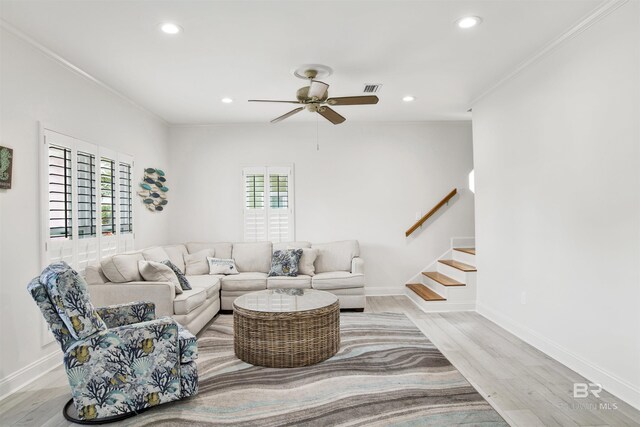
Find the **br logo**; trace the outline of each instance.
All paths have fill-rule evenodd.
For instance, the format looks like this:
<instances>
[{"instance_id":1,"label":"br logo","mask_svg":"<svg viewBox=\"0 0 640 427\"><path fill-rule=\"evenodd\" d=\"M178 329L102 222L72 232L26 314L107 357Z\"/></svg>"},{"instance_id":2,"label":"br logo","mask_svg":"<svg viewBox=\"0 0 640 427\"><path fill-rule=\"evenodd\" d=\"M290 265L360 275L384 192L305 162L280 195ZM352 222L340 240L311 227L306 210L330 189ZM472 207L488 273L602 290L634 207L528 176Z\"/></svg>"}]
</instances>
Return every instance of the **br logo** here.
<instances>
[{"instance_id":1,"label":"br logo","mask_svg":"<svg viewBox=\"0 0 640 427\"><path fill-rule=\"evenodd\" d=\"M574 383L573 392L573 398L587 398L590 393L597 398L600 398L600 394L602 391L602 387L600 384L592 383Z\"/></svg>"}]
</instances>

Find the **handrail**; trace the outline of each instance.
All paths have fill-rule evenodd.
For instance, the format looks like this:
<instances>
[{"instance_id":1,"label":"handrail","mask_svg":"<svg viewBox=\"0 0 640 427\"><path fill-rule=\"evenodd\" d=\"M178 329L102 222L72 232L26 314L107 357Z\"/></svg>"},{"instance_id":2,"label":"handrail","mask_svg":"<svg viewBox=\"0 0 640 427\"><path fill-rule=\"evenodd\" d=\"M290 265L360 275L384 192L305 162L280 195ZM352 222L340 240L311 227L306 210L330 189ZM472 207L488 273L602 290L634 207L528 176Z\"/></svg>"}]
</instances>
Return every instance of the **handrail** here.
<instances>
[{"instance_id":1,"label":"handrail","mask_svg":"<svg viewBox=\"0 0 640 427\"><path fill-rule=\"evenodd\" d=\"M420 227L426 221L451 199L455 195L457 194L457 189L455 188L446 196L426 214L419 220L410 228L405 233L406 237L407 237Z\"/></svg>"}]
</instances>

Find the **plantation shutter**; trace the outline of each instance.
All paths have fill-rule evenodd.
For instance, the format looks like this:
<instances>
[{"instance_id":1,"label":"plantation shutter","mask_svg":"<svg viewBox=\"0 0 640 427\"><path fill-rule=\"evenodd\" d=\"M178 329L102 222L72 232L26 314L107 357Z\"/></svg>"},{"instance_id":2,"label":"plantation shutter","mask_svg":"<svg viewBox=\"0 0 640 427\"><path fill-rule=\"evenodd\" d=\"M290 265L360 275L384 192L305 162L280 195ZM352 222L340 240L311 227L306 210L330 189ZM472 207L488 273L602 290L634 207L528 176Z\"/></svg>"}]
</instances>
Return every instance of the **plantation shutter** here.
<instances>
[{"instance_id":1,"label":"plantation shutter","mask_svg":"<svg viewBox=\"0 0 640 427\"><path fill-rule=\"evenodd\" d=\"M82 273L88 264L105 256L134 249L132 188L131 177L133 162L132 158L44 128L41 133L43 146L41 161L43 172L41 176L42 230L43 241L41 258L43 267L53 262L64 261Z\"/></svg>"},{"instance_id":2,"label":"plantation shutter","mask_svg":"<svg viewBox=\"0 0 640 427\"><path fill-rule=\"evenodd\" d=\"M249 242L265 241L267 236L266 229L267 217L266 219L265 196L265 168L245 168L243 172L244 198L244 241Z\"/></svg>"},{"instance_id":3,"label":"plantation shutter","mask_svg":"<svg viewBox=\"0 0 640 427\"><path fill-rule=\"evenodd\" d=\"M116 170L116 153L100 148L100 225L101 234L100 243L100 258L118 253L117 225L118 207L116 203L117 195Z\"/></svg>"},{"instance_id":4,"label":"plantation shutter","mask_svg":"<svg viewBox=\"0 0 640 427\"><path fill-rule=\"evenodd\" d=\"M268 233L267 240L274 242L280 242L293 241L293 209L290 203L290 185L292 184L291 175L291 168L287 167L269 167L267 170L268 174L269 202L267 212L268 224Z\"/></svg>"},{"instance_id":5,"label":"plantation shutter","mask_svg":"<svg viewBox=\"0 0 640 427\"><path fill-rule=\"evenodd\" d=\"M243 169L244 203L244 241L251 242L264 241L281 242L294 240L293 207L293 183L291 167L249 167Z\"/></svg>"},{"instance_id":6,"label":"plantation shutter","mask_svg":"<svg viewBox=\"0 0 640 427\"><path fill-rule=\"evenodd\" d=\"M120 252L130 251L134 249L133 209L132 184L132 175L133 161L131 157L118 154L118 194L119 212L118 219L119 241L118 243Z\"/></svg>"},{"instance_id":7,"label":"plantation shutter","mask_svg":"<svg viewBox=\"0 0 640 427\"><path fill-rule=\"evenodd\" d=\"M46 197L48 209L47 226L47 236L45 244L45 250L48 263L60 261L64 261L70 264L74 262L73 222L72 161L71 149L72 143L69 138L61 137L59 138L48 138L46 154L47 175L46 190Z\"/></svg>"}]
</instances>

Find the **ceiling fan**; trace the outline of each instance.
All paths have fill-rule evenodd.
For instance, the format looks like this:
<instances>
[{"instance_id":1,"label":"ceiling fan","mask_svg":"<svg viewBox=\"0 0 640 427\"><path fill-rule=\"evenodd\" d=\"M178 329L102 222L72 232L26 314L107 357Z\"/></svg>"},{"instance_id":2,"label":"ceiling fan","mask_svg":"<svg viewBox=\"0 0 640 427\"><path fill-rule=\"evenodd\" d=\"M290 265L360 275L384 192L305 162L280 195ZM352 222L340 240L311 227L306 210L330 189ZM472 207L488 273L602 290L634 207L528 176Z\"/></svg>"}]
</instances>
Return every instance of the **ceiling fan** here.
<instances>
[{"instance_id":1,"label":"ceiling fan","mask_svg":"<svg viewBox=\"0 0 640 427\"><path fill-rule=\"evenodd\" d=\"M347 119L328 106L357 105L377 104L379 99L376 95L362 96L340 97L328 98L328 91L329 85L321 81L315 80L318 74L318 70L314 69L308 69L303 72L305 78L309 79L309 85L298 89L296 95L297 101L267 100L249 100L249 102L265 102L282 103L301 104L303 105L283 115L271 120L271 123L276 123L294 115L305 109L311 112L316 112L335 125L342 123Z\"/></svg>"}]
</instances>

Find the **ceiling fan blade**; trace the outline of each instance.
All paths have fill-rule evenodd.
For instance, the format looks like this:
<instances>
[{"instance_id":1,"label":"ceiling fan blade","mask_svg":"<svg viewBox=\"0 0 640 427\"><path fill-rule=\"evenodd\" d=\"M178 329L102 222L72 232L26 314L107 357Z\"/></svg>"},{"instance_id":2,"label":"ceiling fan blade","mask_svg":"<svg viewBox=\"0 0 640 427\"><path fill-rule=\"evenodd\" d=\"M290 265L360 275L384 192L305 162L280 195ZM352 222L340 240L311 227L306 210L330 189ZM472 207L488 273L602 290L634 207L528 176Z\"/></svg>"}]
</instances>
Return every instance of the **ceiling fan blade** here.
<instances>
[{"instance_id":1,"label":"ceiling fan blade","mask_svg":"<svg viewBox=\"0 0 640 427\"><path fill-rule=\"evenodd\" d=\"M343 123L346 119L334 110L328 107L324 106L318 109L318 113L335 125L338 124Z\"/></svg>"},{"instance_id":2,"label":"ceiling fan blade","mask_svg":"<svg viewBox=\"0 0 640 427\"><path fill-rule=\"evenodd\" d=\"M345 97L329 98L326 102L330 105L356 105L377 104L379 100L378 96L373 95L369 96L357 96Z\"/></svg>"},{"instance_id":3,"label":"ceiling fan blade","mask_svg":"<svg viewBox=\"0 0 640 427\"><path fill-rule=\"evenodd\" d=\"M325 95L328 89L329 85L321 81L311 80L311 82L308 91L308 97L311 98L322 99Z\"/></svg>"},{"instance_id":4,"label":"ceiling fan blade","mask_svg":"<svg viewBox=\"0 0 640 427\"><path fill-rule=\"evenodd\" d=\"M272 120L271 119L271 123L276 123L281 121L305 109L303 108L305 107L299 107L287 113Z\"/></svg>"},{"instance_id":5,"label":"ceiling fan blade","mask_svg":"<svg viewBox=\"0 0 640 427\"><path fill-rule=\"evenodd\" d=\"M298 104L301 102L297 101L292 101L274 100L248 100L248 102L261 102L280 103L289 103Z\"/></svg>"}]
</instances>

